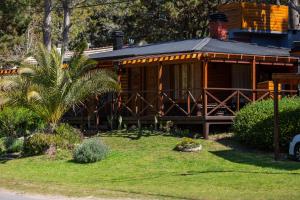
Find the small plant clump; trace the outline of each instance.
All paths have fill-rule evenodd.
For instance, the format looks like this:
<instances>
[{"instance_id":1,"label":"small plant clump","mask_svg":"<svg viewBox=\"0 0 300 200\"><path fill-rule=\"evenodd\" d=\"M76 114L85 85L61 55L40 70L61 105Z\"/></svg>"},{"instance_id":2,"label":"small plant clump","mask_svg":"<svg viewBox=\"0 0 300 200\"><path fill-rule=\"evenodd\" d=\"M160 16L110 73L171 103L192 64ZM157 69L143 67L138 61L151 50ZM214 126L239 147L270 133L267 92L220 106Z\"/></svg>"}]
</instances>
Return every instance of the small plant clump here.
<instances>
[{"instance_id":1,"label":"small plant clump","mask_svg":"<svg viewBox=\"0 0 300 200\"><path fill-rule=\"evenodd\" d=\"M76 148L75 149L73 154L73 158L75 162L80 163L93 163L102 160L107 156L108 152L108 147L104 144L101 142L99 138L92 138L86 140Z\"/></svg>"},{"instance_id":2,"label":"small plant clump","mask_svg":"<svg viewBox=\"0 0 300 200\"><path fill-rule=\"evenodd\" d=\"M183 138L182 141L175 146L174 150L184 152L191 152L200 151L202 149L202 145L193 139L189 138Z\"/></svg>"}]
</instances>

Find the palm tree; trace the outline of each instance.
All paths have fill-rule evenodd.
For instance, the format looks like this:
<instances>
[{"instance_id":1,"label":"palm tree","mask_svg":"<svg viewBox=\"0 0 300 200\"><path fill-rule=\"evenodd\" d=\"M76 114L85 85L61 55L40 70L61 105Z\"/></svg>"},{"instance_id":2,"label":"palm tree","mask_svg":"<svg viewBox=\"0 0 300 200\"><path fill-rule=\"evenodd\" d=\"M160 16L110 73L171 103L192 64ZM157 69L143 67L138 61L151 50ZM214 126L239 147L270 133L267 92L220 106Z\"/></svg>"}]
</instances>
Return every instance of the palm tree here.
<instances>
[{"instance_id":1,"label":"palm tree","mask_svg":"<svg viewBox=\"0 0 300 200\"><path fill-rule=\"evenodd\" d=\"M60 121L64 114L74 106L81 104L90 97L98 95L102 95L105 93L119 90L119 86L116 80L116 76L111 72L104 70L95 69L95 61L90 60L83 55L83 47L76 51L67 64L62 65L62 57L54 47L49 53L44 46L40 45L35 57L38 65L25 65L19 68L18 72L18 76L3 79L0 83L2 90L0 94L1 100L0 104L7 104L21 106L29 108L43 118L48 125L48 131L52 132Z\"/></svg>"}]
</instances>

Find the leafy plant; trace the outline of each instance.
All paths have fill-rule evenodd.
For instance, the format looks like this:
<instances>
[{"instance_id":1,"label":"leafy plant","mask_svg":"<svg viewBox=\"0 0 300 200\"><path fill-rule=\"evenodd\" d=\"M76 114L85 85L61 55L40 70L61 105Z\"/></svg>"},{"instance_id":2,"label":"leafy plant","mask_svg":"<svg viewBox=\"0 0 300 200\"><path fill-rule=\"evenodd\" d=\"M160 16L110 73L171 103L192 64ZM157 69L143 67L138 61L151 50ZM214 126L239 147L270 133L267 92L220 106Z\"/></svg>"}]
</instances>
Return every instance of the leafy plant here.
<instances>
[{"instance_id":1,"label":"leafy plant","mask_svg":"<svg viewBox=\"0 0 300 200\"><path fill-rule=\"evenodd\" d=\"M24 144L24 138L18 138L6 137L5 140L6 152L11 153L15 153L22 152Z\"/></svg>"},{"instance_id":2,"label":"leafy plant","mask_svg":"<svg viewBox=\"0 0 300 200\"><path fill-rule=\"evenodd\" d=\"M63 115L75 105L77 105L92 96L101 95L107 92L119 90L119 86L113 73L105 70L94 70L91 72L90 70L95 68L96 63L83 55L83 51L85 47L81 45L79 49L74 54L67 65L62 65L63 61L59 52L54 47L50 53L41 45L40 45L36 53L35 58L37 62L37 65L20 67L18 71L19 75L15 77L7 77L1 80L0 85L3 90L1 94L2 104L21 105L33 111L41 117L47 124L48 128L48 132L53 133L53 132L60 121Z\"/></svg>"},{"instance_id":3,"label":"leafy plant","mask_svg":"<svg viewBox=\"0 0 300 200\"><path fill-rule=\"evenodd\" d=\"M247 105L237 115L234 121L233 128L234 133L237 139L243 143L259 149L269 150L273 150L273 143L274 113L273 100L266 100ZM300 98L284 98L279 102L280 122L279 126L280 128L280 143L281 147L287 150L289 143L294 135L300 133Z\"/></svg>"},{"instance_id":4,"label":"leafy plant","mask_svg":"<svg viewBox=\"0 0 300 200\"><path fill-rule=\"evenodd\" d=\"M104 144L101 142L99 138L92 138L86 140L75 149L73 156L74 161L80 163L91 163L96 162L102 160L107 156L108 152L108 147Z\"/></svg>"},{"instance_id":5,"label":"leafy plant","mask_svg":"<svg viewBox=\"0 0 300 200\"><path fill-rule=\"evenodd\" d=\"M175 146L174 150L179 151L185 151L190 150L196 148L200 146L200 145L201 144L196 141L190 138L183 138L182 141Z\"/></svg>"},{"instance_id":6,"label":"leafy plant","mask_svg":"<svg viewBox=\"0 0 300 200\"><path fill-rule=\"evenodd\" d=\"M55 139L56 141L55 135L51 134L40 133L36 133L27 138L24 142L24 149L23 153L28 156L37 155L39 155L45 153L47 149L48 150L50 146L55 144L56 143Z\"/></svg>"},{"instance_id":7,"label":"leafy plant","mask_svg":"<svg viewBox=\"0 0 300 200\"><path fill-rule=\"evenodd\" d=\"M17 138L20 137L27 136L32 132L43 127L44 126L44 122L43 121L37 114L33 112L29 109L22 107L5 107L0 113L0 134L2 134L2 136L9 137Z\"/></svg>"},{"instance_id":8,"label":"leafy plant","mask_svg":"<svg viewBox=\"0 0 300 200\"><path fill-rule=\"evenodd\" d=\"M6 152L6 148L4 138L0 138L0 155L4 154Z\"/></svg>"},{"instance_id":9,"label":"leafy plant","mask_svg":"<svg viewBox=\"0 0 300 200\"><path fill-rule=\"evenodd\" d=\"M169 133L170 132L171 132L174 127L174 122L172 121L168 121L164 123L161 122L160 127L161 130Z\"/></svg>"},{"instance_id":10,"label":"leafy plant","mask_svg":"<svg viewBox=\"0 0 300 200\"><path fill-rule=\"evenodd\" d=\"M61 148L64 149L72 149L76 146L75 145L80 143L82 139L82 136L80 131L74 128L68 124L60 124L55 130L56 146Z\"/></svg>"}]
</instances>

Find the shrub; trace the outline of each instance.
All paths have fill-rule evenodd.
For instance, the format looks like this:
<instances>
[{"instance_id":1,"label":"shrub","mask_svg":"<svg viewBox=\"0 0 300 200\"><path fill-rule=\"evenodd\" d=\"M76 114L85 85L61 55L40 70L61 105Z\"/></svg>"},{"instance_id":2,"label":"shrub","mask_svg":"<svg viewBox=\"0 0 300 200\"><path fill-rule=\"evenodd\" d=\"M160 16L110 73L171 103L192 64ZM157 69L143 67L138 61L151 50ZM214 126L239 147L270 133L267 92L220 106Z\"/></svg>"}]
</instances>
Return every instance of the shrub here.
<instances>
[{"instance_id":1,"label":"shrub","mask_svg":"<svg viewBox=\"0 0 300 200\"><path fill-rule=\"evenodd\" d=\"M273 150L273 143L274 113L273 100L266 100L247 105L237 115L234 121L233 128L234 133L237 139L243 143L259 149L269 150ZM300 133L300 98L284 98L279 102L280 124L279 122L280 130L280 146L287 150L288 145L293 136Z\"/></svg>"},{"instance_id":2,"label":"shrub","mask_svg":"<svg viewBox=\"0 0 300 200\"><path fill-rule=\"evenodd\" d=\"M74 148L77 143L78 145L81 141L81 138L80 131L79 131L67 124L60 124L55 130L55 134L37 133L30 136L25 140L24 147L24 154L27 155L39 155L44 153L49 149L51 145L56 147L57 148L69 150Z\"/></svg>"},{"instance_id":3,"label":"shrub","mask_svg":"<svg viewBox=\"0 0 300 200\"><path fill-rule=\"evenodd\" d=\"M17 153L22 151L23 149L24 142L24 138L16 138L6 137L5 140L6 151L9 153Z\"/></svg>"},{"instance_id":4,"label":"shrub","mask_svg":"<svg viewBox=\"0 0 300 200\"><path fill-rule=\"evenodd\" d=\"M74 128L68 124L60 124L55 130L56 134L55 139L56 137L56 143L57 147L59 147L63 149L72 149L76 146L75 145L80 143L82 137L80 131Z\"/></svg>"},{"instance_id":5,"label":"shrub","mask_svg":"<svg viewBox=\"0 0 300 200\"><path fill-rule=\"evenodd\" d=\"M0 138L0 155L4 154L6 152L6 148L4 139L2 138Z\"/></svg>"},{"instance_id":6,"label":"shrub","mask_svg":"<svg viewBox=\"0 0 300 200\"><path fill-rule=\"evenodd\" d=\"M108 147L101 142L99 138L94 138L86 140L76 148L73 154L73 158L75 162L82 163L91 163L99 161L105 158L108 152Z\"/></svg>"},{"instance_id":7,"label":"shrub","mask_svg":"<svg viewBox=\"0 0 300 200\"><path fill-rule=\"evenodd\" d=\"M194 140L190 138L183 138L182 141L175 146L174 150L179 151L185 151L193 149L201 146L200 143L199 143Z\"/></svg>"},{"instance_id":8,"label":"shrub","mask_svg":"<svg viewBox=\"0 0 300 200\"><path fill-rule=\"evenodd\" d=\"M55 139L56 141L55 135L48 134L42 133L37 133L28 137L24 142L24 154L30 156L35 155L39 155L45 153L47 149L48 150L51 145L55 145Z\"/></svg>"},{"instance_id":9,"label":"shrub","mask_svg":"<svg viewBox=\"0 0 300 200\"><path fill-rule=\"evenodd\" d=\"M0 133L3 136L17 138L29 135L31 131L32 132L38 129L43 127L43 122L41 118L36 114L30 110L26 108L18 107L5 107L0 113Z\"/></svg>"}]
</instances>

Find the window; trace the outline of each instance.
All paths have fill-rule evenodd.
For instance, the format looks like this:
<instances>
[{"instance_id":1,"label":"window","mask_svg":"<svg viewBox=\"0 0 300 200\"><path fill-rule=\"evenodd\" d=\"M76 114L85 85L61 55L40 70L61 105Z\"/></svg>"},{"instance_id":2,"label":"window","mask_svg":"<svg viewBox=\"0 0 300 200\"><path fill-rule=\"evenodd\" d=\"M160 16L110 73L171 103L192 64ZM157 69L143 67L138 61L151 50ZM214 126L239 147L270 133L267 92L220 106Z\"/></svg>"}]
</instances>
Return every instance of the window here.
<instances>
[{"instance_id":1,"label":"window","mask_svg":"<svg viewBox=\"0 0 300 200\"><path fill-rule=\"evenodd\" d=\"M172 85L175 87L171 88L174 90L174 98L178 100L185 99L187 98L187 91L189 90L192 94L196 96L200 94L201 76L201 67L199 64L189 63L184 63L186 64L181 64L173 65L174 73L174 78L169 79L174 81L174 83L170 85Z\"/></svg>"}]
</instances>

